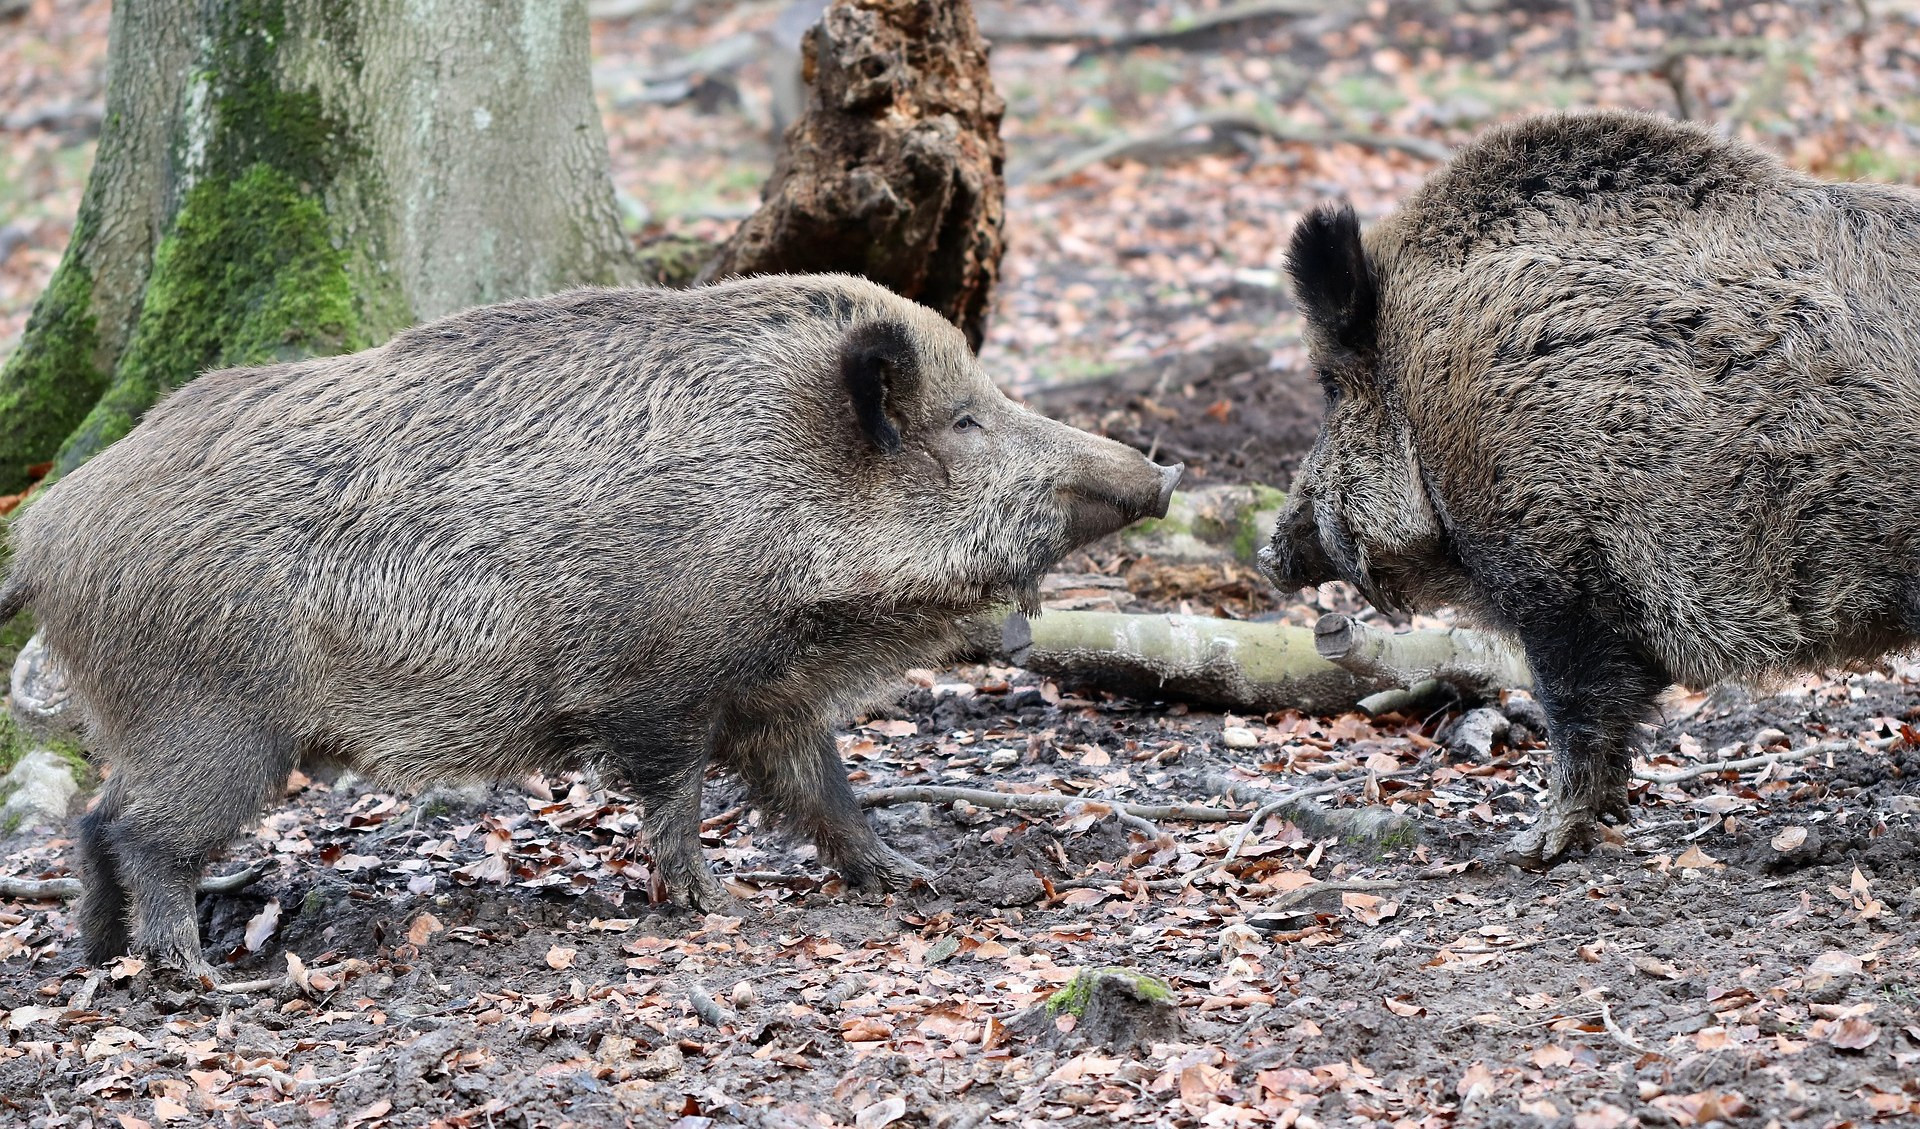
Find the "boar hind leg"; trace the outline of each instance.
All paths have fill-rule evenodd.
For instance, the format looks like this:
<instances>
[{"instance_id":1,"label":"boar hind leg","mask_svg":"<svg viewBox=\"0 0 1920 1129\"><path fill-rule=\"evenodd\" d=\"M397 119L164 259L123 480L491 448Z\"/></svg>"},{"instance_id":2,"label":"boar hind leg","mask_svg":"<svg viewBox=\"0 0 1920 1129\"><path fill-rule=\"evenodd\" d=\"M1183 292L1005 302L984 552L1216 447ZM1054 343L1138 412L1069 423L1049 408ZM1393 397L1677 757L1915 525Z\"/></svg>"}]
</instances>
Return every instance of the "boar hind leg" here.
<instances>
[{"instance_id":1,"label":"boar hind leg","mask_svg":"<svg viewBox=\"0 0 1920 1129\"><path fill-rule=\"evenodd\" d=\"M1505 853L1509 861L1533 868L1546 869L1574 850L1591 848L1600 839L1599 817L1627 815L1634 728L1648 715L1668 680L1631 643L1591 623L1556 624L1556 630L1521 633L1549 724L1553 760L1550 796L1535 824L1513 840Z\"/></svg>"},{"instance_id":2,"label":"boar hind leg","mask_svg":"<svg viewBox=\"0 0 1920 1129\"><path fill-rule=\"evenodd\" d=\"M756 805L792 830L813 840L823 863L837 869L850 885L887 890L904 889L916 879L930 878L930 872L891 849L875 833L860 807L830 731L809 723L792 729L771 726L742 735L731 743L726 760L746 781Z\"/></svg>"},{"instance_id":3,"label":"boar hind leg","mask_svg":"<svg viewBox=\"0 0 1920 1129\"><path fill-rule=\"evenodd\" d=\"M106 833L121 812L123 801L123 775L110 775L95 806L79 820L76 846L83 888L76 914L88 965L101 966L129 952L127 893Z\"/></svg>"},{"instance_id":4,"label":"boar hind leg","mask_svg":"<svg viewBox=\"0 0 1920 1129\"><path fill-rule=\"evenodd\" d=\"M212 971L202 955L195 910L196 884L208 857L231 841L238 829L283 787L295 759L293 744L260 732L198 726L143 739L116 764L115 778L126 778L124 798L98 827L99 843L110 856L131 909L132 949L190 977L211 977Z\"/></svg>"}]
</instances>

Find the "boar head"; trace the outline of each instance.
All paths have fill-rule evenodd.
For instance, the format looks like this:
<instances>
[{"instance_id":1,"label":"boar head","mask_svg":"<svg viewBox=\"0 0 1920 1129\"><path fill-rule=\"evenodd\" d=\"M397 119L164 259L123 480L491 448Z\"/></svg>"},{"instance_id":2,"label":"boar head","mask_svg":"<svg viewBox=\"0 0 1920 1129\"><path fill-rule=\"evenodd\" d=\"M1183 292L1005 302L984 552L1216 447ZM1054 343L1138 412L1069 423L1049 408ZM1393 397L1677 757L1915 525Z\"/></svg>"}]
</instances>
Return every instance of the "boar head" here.
<instances>
[{"instance_id":1,"label":"boar head","mask_svg":"<svg viewBox=\"0 0 1920 1129\"><path fill-rule=\"evenodd\" d=\"M1031 605L1040 575L1069 552L1145 517L1163 517L1183 467L1156 465L1132 448L1038 415L1008 398L988 378L956 329L931 315L913 322L879 319L852 326L841 347L841 378L858 426L857 459L881 485L864 495L873 501L889 561L877 587L899 597L957 607L1016 597Z\"/></svg>"},{"instance_id":2,"label":"boar head","mask_svg":"<svg viewBox=\"0 0 1920 1129\"><path fill-rule=\"evenodd\" d=\"M1382 337L1382 288L1362 243L1358 221L1350 206L1328 204L1308 213L1293 234L1287 263L1296 301L1304 314L1310 356L1326 396L1326 418L1316 443L1302 464L1269 546L1260 553L1261 569L1278 588L1289 590L1340 578L1354 585L1370 602L1390 610L1412 610L1435 603L1448 570L1442 524L1422 475L1389 344Z\"/></svg>"}]
</instances>

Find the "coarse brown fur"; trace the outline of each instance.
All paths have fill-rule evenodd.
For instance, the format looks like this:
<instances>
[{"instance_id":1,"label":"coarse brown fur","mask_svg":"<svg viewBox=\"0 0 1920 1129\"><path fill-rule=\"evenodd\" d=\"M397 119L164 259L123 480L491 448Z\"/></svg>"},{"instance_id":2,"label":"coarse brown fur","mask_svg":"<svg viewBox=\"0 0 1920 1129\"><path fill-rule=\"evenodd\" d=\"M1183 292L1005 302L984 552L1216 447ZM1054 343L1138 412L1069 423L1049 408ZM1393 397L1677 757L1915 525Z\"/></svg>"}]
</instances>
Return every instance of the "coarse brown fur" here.
<instances>
[{"instance_id":1,"label":"coarse brown fur","mask_svg":"<svg viewBox=\"0 0 1920 1129\"><path fill-rule=\"evenodd\" d=\"M113 765L103 796L81 825L82 925L94 961L132 947L203 973L191 900L202 862L273 797L302 756L338 758L399 787L594 765L639 795L656 869L675 900L713 909L730 901L701 859L697 833L703 772L711 760L743 776L756 803L809 836L850 881L896 888L925 871L881 844L858 809L829 727L901 670L937 659L955 639L957 619L1030 592L1044 569L1076 545L1164 507L1178 468L1156 468L1137 452L1028 413L997 392L950 323L876 286L844 276L773 276L687 291L586 290L468 310L356 355L204 375L164 401L126 438L51 488L13 527L14 564L3 601L26 598L84 710L89 746Z\"/></svg>"},{"instance_id":2,"label":"coarse brown fur","mask_svg":"<svg viewBox=\"0 0 1920 1129\"><path fill-rule=\"evenodd\" d=\"M1556 768L1552 808L1515 846L1515 857L1540 864L1592 839L1596 815L1625 812L1632 732L1666 685L1769 676L1871 659L1920 639L1920 192L1882 185L1823 183L1701 128L1633 113L1544 116L1487 132L1388 217L1361 235L1350 211L1323 207L1296 231L1291 267L1331 412L1268 551L1270 572L1283 587L1344 576L1381 604L1421 609L1449 601L1520 637L1552 722Z\"/></svg>"}]
</instances>

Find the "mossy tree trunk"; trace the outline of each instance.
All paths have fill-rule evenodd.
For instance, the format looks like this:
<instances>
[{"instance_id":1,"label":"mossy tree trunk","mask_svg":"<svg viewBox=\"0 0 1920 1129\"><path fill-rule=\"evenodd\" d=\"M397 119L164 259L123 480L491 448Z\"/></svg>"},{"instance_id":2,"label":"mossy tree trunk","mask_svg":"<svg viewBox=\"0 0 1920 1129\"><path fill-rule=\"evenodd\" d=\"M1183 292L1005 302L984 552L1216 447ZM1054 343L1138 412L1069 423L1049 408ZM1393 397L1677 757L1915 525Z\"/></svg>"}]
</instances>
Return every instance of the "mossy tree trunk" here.
<instances>
[{"instance_id":1,"label":"mossy tree trunk","mask_svg":"<svg viewBox=\"0 0 1920 1129\"><path fill-rule=\"evenodd\" d=\"M124 434L159 396L205 370L377 345L400 327L477 303L633 277L631 249L620 231L603 136L590 88L584 0L120 0L112 15L106 115L98 153L67 253L35 309L20 347L0 372L0 493L22 489L31 465L53 459L57 476Z\"/></svg>"}]
</instances>

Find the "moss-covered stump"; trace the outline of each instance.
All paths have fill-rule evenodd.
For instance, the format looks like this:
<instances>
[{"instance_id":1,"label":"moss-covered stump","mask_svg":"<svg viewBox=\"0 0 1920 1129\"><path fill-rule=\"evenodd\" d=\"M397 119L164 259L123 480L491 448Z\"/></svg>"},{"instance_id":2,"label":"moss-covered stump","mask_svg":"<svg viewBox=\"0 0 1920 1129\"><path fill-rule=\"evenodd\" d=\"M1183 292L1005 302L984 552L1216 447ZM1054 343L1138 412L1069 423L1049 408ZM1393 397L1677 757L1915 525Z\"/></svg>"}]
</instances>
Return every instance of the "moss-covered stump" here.
<instances>
[{"instance_id":1,"label":"moss-covered stump","mask_svg":"<svg viewBox=\"0 0 1920 1129\"><path fill-rule=\"evenodd\" d=\"M1010 1026L1017 1033L1045 1044L1063 1046L1096 1045L1114 1052L1147 1051L1156 1043L1181 1042L1189 1033L1170 985L1152 975L1112 966L1081 970L1069 983L1041 1003L1015 1017Z\"/></svg>"},{"instance_id":2,"label":"moss-covered stump","mask_svg":"<svg viewBox=\"0 0 1920 1129\"><path fill-rule=\"evenodd\" d=\"M0 370L0 496L24 489L30 466L52 460L56 479L128 431L161 396L208 369L287 360L375 345L406 325L478 304L584 284L634 281L632 251L620 229L600 122L591 93L585 8L578 2L421 0L403 6L364 0L156 0L113 8L105 115L98 153L67 253L32 315L21 346Z\"/></svg>"},{"instance_id":3,"label":"moss-covered stump","mask_svg":"<svg viewBox=\"0 0 1920 1129\"><path fill-rule=\"evenodd\" d=\"M1211 485L1174 493L1165 517L1138 522L1115 536L1129 552L1167 562L1203 562L1228 558L1250 566L1256 564L1258 551L1269 543L1286 496L1282 491L1261 485Z\"/></svg>"}]
</instances>

